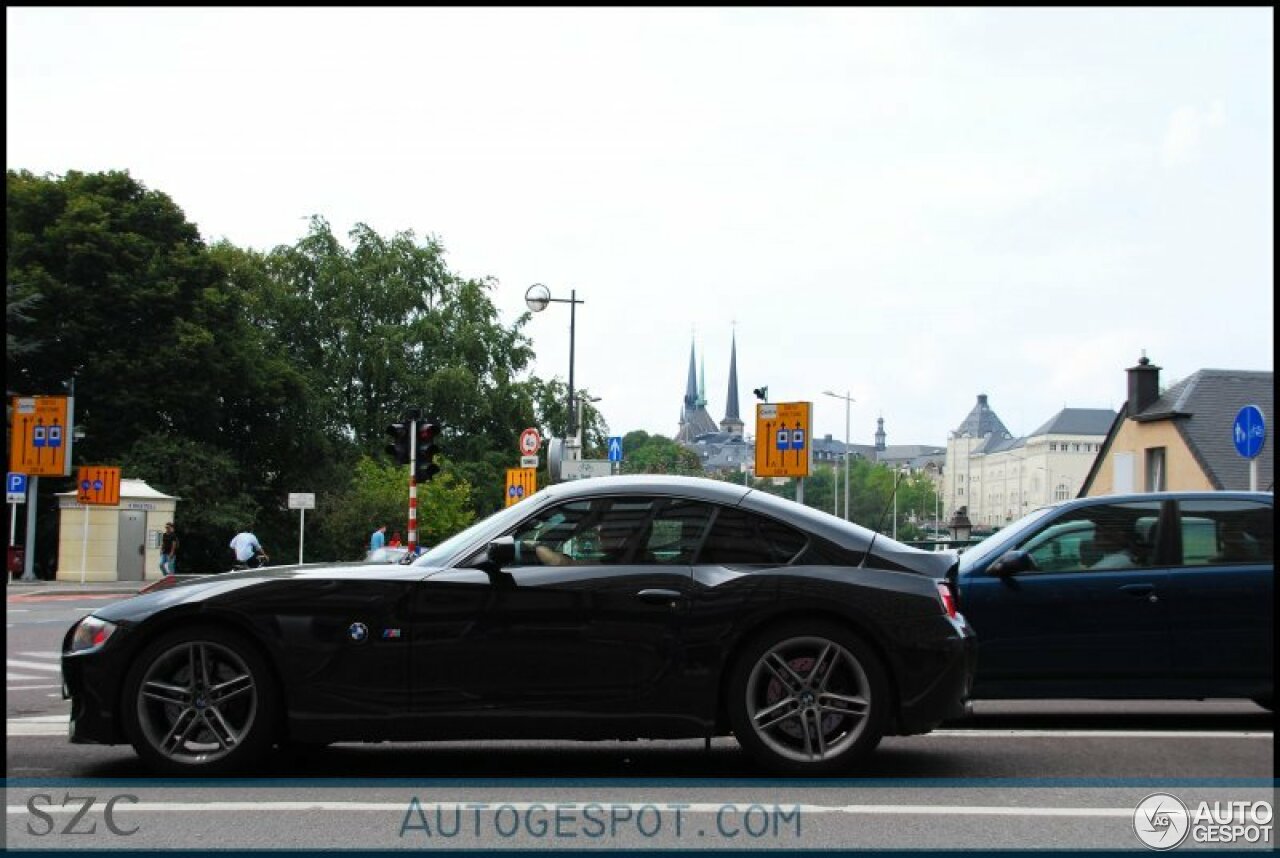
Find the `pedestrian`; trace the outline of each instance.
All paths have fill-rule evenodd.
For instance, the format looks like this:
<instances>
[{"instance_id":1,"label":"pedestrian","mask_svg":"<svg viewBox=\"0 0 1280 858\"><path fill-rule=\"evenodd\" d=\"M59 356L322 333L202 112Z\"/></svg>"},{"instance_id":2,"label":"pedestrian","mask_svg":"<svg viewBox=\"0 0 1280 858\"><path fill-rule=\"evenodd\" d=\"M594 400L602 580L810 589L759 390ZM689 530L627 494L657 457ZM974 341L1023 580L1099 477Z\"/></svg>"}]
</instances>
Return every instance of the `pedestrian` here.
<instances>
[{"instance_id":1,"label":"pedestrian","mask_svg":"<svg viewBox=\"0 0 1280 858\"><path fill-rule=\"evenodd\" d=\"M235 562L243 567L254 568L265 565L269 559L256 536L251 531L247 525L242 531L232 538L230 545L235 557Z\"/></svg>"},{"instance_id":2,"label":"pedestrian","mask_svg":"<svg viewBox=\"0 0 1280 858\"><path fill-rule=\"evenodd\" d=\"M179 544L174 523L170 522L165 524L165 530L161 539L161 546L160 569L162 575L169 576L176 574L176 554Z\"/></svg>"},{"instance_id":3,"label":"pedestrian","mask_svg":"<svg viewBox=\"0 0 1280 858\"><path fill-rule=\"evenodd\" d=\"M387 543L389 547L402 547L402 542L400 532L397 531L392 533L391 537L388 543Z\"/></svg>"},{"instance_id":4,"label":"pedestrian","mask_svg":"<svg viewBox=\"0 0 1280 858\"><path fill-rule=\"evenodd\" d=\"M375 551L384 546L386 541L386 532L387 526L383 523L371 534L369 550Z\"/></svg>"}]
</instances>

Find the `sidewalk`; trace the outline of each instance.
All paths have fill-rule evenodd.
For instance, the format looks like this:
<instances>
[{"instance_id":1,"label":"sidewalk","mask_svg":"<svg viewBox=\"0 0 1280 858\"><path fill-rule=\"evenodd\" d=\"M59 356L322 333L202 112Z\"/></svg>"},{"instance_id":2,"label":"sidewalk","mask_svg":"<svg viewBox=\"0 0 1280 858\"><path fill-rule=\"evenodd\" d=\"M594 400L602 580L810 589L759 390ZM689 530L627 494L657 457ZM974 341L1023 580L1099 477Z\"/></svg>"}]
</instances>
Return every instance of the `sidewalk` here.
<instances>
[{"instance_id":1,"label":"sidewalk","mask_svg":"<svg viewBox=\"0 0 1280 858\"><path fill-rule=\"evenodd\" d=\"M7 596L108 594L123 594L132 595L153 582L152 580L140 581L120 581L112 582L90 581L83 583L76 581L62 581L36 580L26 581L12 579L8 581ZM179 581L200 577L179 575Z\"/></svg>"}]
</instances>

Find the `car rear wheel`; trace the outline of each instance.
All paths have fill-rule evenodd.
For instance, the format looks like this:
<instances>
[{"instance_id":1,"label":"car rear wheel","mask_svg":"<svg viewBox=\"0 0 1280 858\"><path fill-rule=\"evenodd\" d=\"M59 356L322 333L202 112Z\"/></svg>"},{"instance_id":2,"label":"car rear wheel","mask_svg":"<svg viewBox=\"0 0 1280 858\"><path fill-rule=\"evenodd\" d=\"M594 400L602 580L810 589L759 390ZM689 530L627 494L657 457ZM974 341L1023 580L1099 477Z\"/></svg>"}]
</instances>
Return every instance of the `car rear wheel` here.
<instances>
[{"instance_id":1,"label":"car rear wheel","mask_svg":"<svg viewBox=\"0 0 1280 858\"><path fill-rule=\"evenodd\" d=\"M275 684L265 660L247 640L237 633L217 627L175 631L156 640L141 652L126 682L123 710L125 728L136 751L152 769L170 776L213 775L248 771L271 746L277 710Z\"/></svg>"},{"instance_id":2,"label":"car rear wheel","mask_svg":"<svg viewBox=\"0 0 1280 858\"><path fill-rule=\"evenodd\" d=\"M889 712L889 693L881 661L861 639L833 623L793 623L770 630L747 646L736 661L730 681L729 714L736 738L748 753L769 770L785 774L823 774L847 771L874 749L882 737Z\"/></svg>"}]
</instances>

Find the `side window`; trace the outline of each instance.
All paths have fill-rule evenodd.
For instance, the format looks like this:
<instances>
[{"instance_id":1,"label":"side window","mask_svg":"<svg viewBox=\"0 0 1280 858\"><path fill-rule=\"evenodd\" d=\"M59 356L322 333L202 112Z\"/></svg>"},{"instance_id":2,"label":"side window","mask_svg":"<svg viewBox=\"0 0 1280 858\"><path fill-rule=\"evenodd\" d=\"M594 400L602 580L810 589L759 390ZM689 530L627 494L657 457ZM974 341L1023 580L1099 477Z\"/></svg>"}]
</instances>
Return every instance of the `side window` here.
<instances>
[{"instance_id":1,"label":"side window","mask_svg":"<svg viewBox=\"0 0 1280 858\"><path fill-rule=\"evenodd\" d=\"M670 565L690 565L706 534L714 508L708 504L680 499L671 499L662 504L654 517L643 546L643 552L636 562Z\"/></svg>"},{"instance_id":2,"label":"side window","mask_svg":"<svg viewBox=\"0 0 1280 858\"><path fill-rule=\"evenodd\" d=\"M790 563L805 548L807 541L804 535L790 527L763 516L737 508L721 507L697 561L704 564L781 566Z\"/></svg>"},{"instance_id":3,"label":"side window","mask_svg":"<svg viewBox=\"0 0 1280 858\"><path fill-rule=\"evenodd\" d=\"M512 534L516 545L516 566L610 565L637 564L689 565L704 539L714 509L709 505L680 499L622 497L570 502L553 507L521 523Z\"/></svg>"},{"instance_id":4,"label":"side window","mask_svg":"<svg viewBox=\"0 0 1280 858\"><path fill-rule=\"evenodd\" d=\"M1069 572L1142 568L1150 566L1157 537L1160 508L1159 501L1142 503L1086 506L1052 521L1017 547L1029 553L1035 564L1035 572Z\"/></svg>"},{"instance_id":5,"label":"side window","mask_svg":"<svg viewBox=\"0 0 1280 858\"><path fill-rule=\"evenodd\" d=\"M1248 501L1226 500L1183 501L1180 505L1180 536L1183 566L1274 564L1273 508L1269 505Z\"/></svg>"},{"instance_id":6,"label":"side window","mask_svg":"<svg viewBox=\"0 0 1280 858\"><path fill-rule=\"evenodd\" d=\"M585 534L587 522L593 518L593 503L589 501L577 501L548 508L518 525L512 534L515 544L515 566L555 565L570 565L574 562L573 552L587 550Z\"/></svg>"}]
</instances>

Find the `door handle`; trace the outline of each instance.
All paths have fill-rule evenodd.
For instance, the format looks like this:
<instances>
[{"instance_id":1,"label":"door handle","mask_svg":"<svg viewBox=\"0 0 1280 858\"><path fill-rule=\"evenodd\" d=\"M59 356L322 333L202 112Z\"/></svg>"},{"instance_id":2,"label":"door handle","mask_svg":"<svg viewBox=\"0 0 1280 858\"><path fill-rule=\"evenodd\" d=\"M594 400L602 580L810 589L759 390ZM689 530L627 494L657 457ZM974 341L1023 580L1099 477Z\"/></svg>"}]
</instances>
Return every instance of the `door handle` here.
<instances>
[{"instance_id":1,"label":"door handle","mask_svg":"<svg viewBox=\"0 0 1280 858\"><path fill-rule=\"evenodd\" d=\"M1134 584L1124 585L1119 588L1121 592L1136 598L1145 598L1150 602L1154 603L1159 601L1159 597L1155 592L1155 585L1150 583L1144 583L1140 584Z\"/></svg>"},{"instance_id":2,"label":"door handle","mask_svg":"<svg viewBox=\"0 0 1280 858\"><path fill-rule=\"evenodd\" d=\"M643 601L658 604L667 604L672 607L676 607L679 602L683 600L683 596L679 591L675 590L658 588L640 590L636 595Z\"/></svg>"}]
</instances>

